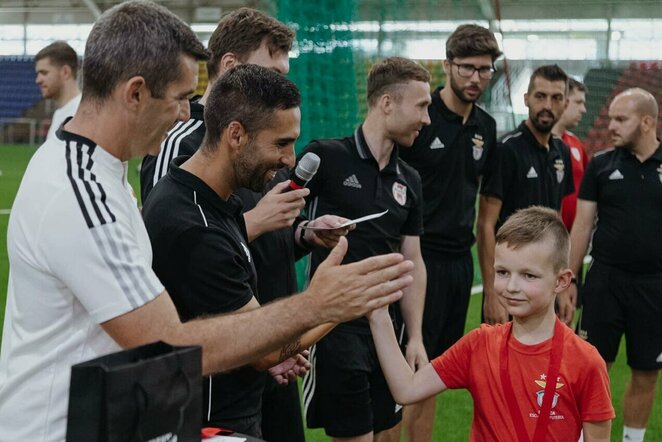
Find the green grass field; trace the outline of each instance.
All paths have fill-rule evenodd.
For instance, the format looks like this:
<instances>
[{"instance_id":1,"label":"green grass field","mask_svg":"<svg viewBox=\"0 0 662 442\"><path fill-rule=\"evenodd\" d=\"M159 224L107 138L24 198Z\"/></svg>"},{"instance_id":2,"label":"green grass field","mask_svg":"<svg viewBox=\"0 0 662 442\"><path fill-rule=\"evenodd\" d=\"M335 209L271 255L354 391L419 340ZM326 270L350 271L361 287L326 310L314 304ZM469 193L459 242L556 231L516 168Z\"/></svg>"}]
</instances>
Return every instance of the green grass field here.
<instances>
[{"instance_id":1,"label":"green grass field","mask_svg":"<svg viewBox=\"0 0 662 442\"><path fill-rule=\"evenodd\" d=\"M35 148L22 146L8 146L0 145L0 331L4 316L5 302L7 293L8 261L6 247L6 235L8 214L24 170ZM449 391L437 398L438 414L433 440L438 441L458 442L467 440L472 417L471 397L464 391ZM612 396L617 417L613 424L612 441L619 441L622 430L621 407L623 392L628 375L623 346L611 371ZM646 437L647 441L662 441L662 382L658 386L655 406L650 421ZM467 322L467 331L477 327L480 322L480 296L472 296ZM322 430L309 430L306 434L307 441L328 441ZM129 179L139 195L138 186L137 162L133 162L129 168Z\"/></svg>"}]
</instances>

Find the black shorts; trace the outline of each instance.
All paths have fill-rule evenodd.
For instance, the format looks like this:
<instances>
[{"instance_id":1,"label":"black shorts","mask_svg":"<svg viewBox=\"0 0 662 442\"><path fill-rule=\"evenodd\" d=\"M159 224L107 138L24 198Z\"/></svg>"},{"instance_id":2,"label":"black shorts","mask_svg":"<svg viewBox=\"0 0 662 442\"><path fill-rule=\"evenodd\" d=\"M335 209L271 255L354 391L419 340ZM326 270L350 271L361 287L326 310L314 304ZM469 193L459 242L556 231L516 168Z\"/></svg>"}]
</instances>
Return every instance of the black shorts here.
<instances>
[{"instance_id":1,"label":"black shorts","mask_svg":"<svg viewBox=\"0 0 662 442\"><path fill-rule=\"evenodd\" d=\"M278 385L272 377L268 377L262 397L262 421L261 426L263 439L270 442L305 442L298 387L297 382L292 382L285 386Z\"/></svg>"},{"instance_id":2,"label":"black shorts","mask_svg":"<svg viewBox=\"0 0 662 442\"><path fill-rule=\"evenodd\" d=\"M427 283L422 331L424 344L430 360L444 352L463 336L473 279L473 262L470 252L451 259L438 257L432 254L423 254L427 272Z\"/></svg>"},{"instance_id":3,"label":"black shorts","mask_svg":"<svg viewBox=\"0 0 662 442\"><path fill-rule=\"evenodd\" d=\"M615 360L623 333L625 334L628 366L638 370L657 370L662 368L662 288L662 274L654 275L641 275L627 273L595 262L588 271L585 281L583 293L583 308L577 328L577 333L596 347L605 361L609 363Z\"/></svg>"},{"instance_id":4,"label":"black shorts","mask_svg":"<svg viewBox=\"0 0 662 442\"><path fill-rule=\"evenodd\" d=\"M314 346L311 350L312 369L304 380L303 394L306 419L309 428L324 428L328 437L355 437L371 432L378 433L393 427L401 421L401 407L397 406L391 395L381 369L371 335L358 333L342 328L336 328Z\"/></svg>"}]
</instances>

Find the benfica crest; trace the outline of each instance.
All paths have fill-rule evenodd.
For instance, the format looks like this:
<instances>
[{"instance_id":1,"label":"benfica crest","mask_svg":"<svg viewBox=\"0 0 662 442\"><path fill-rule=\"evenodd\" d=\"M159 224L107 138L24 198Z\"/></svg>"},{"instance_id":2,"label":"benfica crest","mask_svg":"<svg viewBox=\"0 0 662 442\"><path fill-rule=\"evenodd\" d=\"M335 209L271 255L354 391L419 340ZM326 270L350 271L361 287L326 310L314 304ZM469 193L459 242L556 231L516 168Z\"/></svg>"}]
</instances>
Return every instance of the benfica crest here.
<instances>
[{"instance_id":1,"label":"benfica crest","mask_svg":"<svg viewBox=\"0 0 662 442\"><path fill-rule=\"evenodd\" d=\"M555 170L556 168L556 174L557 182L560 183L563 181L564 176L565 164L564 164L562 159L556 159L554 165Z\"/></svg>"},{"instance_id":2,"label":"benfica crest","mask_svg":"<svg viewBox=\"0 0 662 442\"><path fill-rule=\"evenodd\" d=\"M399 182L395 182L393 185L392 190L393 196L396 201L401 205L404 206L406 202L407 198L407 187Z\"/></svg>"}]
</instances>

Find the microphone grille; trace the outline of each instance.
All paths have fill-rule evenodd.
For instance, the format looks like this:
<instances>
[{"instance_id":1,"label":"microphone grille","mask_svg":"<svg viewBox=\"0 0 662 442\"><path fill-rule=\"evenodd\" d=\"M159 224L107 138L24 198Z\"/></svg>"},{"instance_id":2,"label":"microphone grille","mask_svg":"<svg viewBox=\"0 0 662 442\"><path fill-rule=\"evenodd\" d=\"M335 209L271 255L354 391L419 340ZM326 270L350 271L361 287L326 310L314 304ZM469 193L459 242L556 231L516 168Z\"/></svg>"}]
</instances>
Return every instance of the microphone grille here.
<instances>
[{"instance_id":1,"label":"microphone grille","mask_svg":"<svg viewBox=\"0 0 662 442\"><path fill-rule=\"evenodd\" d=\"M321 161L320 157L314 153L308 152L301 158L295 170L296 175L305 181L309 181L314 176L318 169Z\"/></svg>"}]
</instances>

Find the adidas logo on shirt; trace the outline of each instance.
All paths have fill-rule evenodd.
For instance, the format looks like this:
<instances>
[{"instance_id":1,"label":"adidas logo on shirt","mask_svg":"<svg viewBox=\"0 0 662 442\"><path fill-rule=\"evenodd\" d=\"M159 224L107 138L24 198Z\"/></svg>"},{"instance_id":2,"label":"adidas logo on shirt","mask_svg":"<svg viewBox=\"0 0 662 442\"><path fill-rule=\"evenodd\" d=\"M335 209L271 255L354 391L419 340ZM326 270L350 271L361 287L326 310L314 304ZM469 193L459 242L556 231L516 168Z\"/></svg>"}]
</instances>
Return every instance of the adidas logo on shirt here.
<instances>
[{"instance_id":1,"label":"adidas logo on shirt","mask_svg":"<svg viewBox=\"0 0 662 442\"><path fill-rule=\"evenodd\" d=\"M527 173L526 176L528 178L538 178L538 175L536 171L532 165L531 167Z\"/></svg>"},{"instance_id":2,"label":"adidas logo on shirt","mask_svg":"<svg viewBox=\"0 0 662 442\"><path fill-rule=\"evenodd\" d=\"M362 187L357 178L355 174L354 174L344 180L343 183L344 186L357 188L358 189L362 188Z\"/></svg>"},{"instance_id":3,"label":"adidas logo on shirt","mask_svg":"<svg viewBox=\"0 0 662 442\"><path fill-rule=\"evenodd\" d=\"M621 172L617 169L608 176L609 180L620 180L624 179L624 177Z\"/></svg>"},{"instance_id":4,"label":"adidas logo on shirt","mask_svg":"<svg viewBox=\"0 0 662 442\"><path fill-rule=\"evenodd\" d=\"M443 142L442 143L438 137L436 137L430 145L430 149L436 149L445 148L445 146Z\"/></svg>"}]
</instances>

